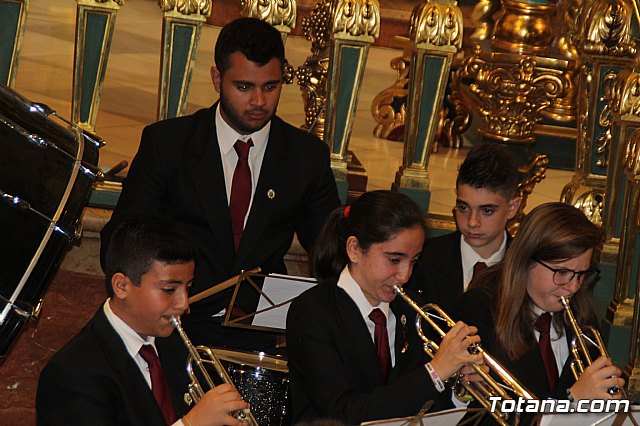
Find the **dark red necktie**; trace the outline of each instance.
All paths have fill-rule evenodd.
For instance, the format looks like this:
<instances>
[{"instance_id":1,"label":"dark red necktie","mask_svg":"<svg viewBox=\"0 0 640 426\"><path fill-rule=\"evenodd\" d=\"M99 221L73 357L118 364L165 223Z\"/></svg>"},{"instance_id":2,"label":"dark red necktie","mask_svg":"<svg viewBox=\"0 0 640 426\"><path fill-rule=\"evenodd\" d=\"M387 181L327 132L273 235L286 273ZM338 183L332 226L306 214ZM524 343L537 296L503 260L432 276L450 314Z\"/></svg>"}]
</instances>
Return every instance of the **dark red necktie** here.
<instances>
[{"instance_id":1,"label":"dark red necktie","mask_svg":"<svg viewBox=\"0 0 640 426\"><path fill-rule=\"evenodd\" d=\"M540 333L540 337L538 342L543 361L550 391L553 391L556 387L558 380L558 372L555 357L551 345L550 330L552 318L551 314L547 312L548 313L541 314L536 323L537 327Z\"/></svg>"},{"instance_id":2,"label":"dark red necktie","mask_svg":"<svg viewBox=\"0 0 640 426\"><path fill-rule=\"evenodd\" d=\"M384 382L386 383L391 366L391 359L389 341L387 329L387 319L383 312L378 307L369 314L369 318L375 323L374 334L374 341L376 346L379 363Z\"/></svg>"},{"instance_id":3,"label":"dark red necktie","mask_svg":"<svg viewBox=\"0 0 640 426\"><path fill-rule=\"evenodd\" d=\"M484 262L476 262L474 265L472 279L476 277L477 275L483 271L488 267L486 263Z\"/></svg>"},{"instance_id":4,"label":"dark red necktie","mask_svg":"<svg viewBox=\"0 0 640 426\"><path fill-rule=\"evenodd\" d=\"M235 248L238 249L242 237L245 219L250 203L252 191L252 183L251 172L248 160L250 148L254 145L250 138L246 143L238 139L233 146L238 156L238 160L234 171L229 205L232 227Z\"/></svg>"},{"instance_id":5,"label":"dark red necktie","mask_svg":"<svg viewBox=\"0 0 640 426\"><path fill-rule=\"evenodd\" d=\"M139 353L143 359L147 362L151 378L152 390L154 396L168 425L170 425L174 423L176 419L175 411L168 384L158 357L154 349L151 345L143 345L139 351Z\"/></svg>"}]
</instances>

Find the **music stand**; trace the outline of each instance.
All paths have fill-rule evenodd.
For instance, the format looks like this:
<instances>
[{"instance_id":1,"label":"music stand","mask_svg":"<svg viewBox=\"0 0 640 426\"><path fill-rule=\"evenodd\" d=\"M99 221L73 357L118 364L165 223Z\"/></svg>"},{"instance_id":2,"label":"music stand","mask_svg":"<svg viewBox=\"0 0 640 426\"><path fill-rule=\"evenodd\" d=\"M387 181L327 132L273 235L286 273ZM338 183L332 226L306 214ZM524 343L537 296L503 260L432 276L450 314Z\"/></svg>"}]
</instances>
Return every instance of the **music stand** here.
<instances>
[{"instance_id":1,"label":"music stand","mask_svg":"<svg viewBox=\"0 0 640 426\"><path fill-rule=\"evenodd\" d=\"M544 413L539 416L538 426L622 426L638 426L640 423L640 406L630 404L630 408L628 412L581 413Z\"/></svg>"},{"instance_id":2,"label":"music stand","mask_svg":"<svg viewBox=\"0 0 640 426\"><path fill-rule=\"evenodd\" d=\"M276 274L262 274L255 270L241 272L235 281L235 287L232 297L221 324L225 326L256 330L284 333L286 326L285 320L288 307L292 300L304 291L317 283L316 279ZM242 296L248 297L252 300L257 299L257 306L252 306L248 313L243 312L239 315L234 316L241 289L245 292ZM263 281L261 285L255 281ZM267 314L271 314L268 319Z\"/></svg>"},{"instance_id":3,"label":"music stand","mask_svg":"<svg viewBox=\"0 0 640 426\"><path fill-rule=\"evenodd\" d=\"M456 408L454 409L444 410L433 413L425 414L418 413L418 415L411 417L382 420L361 423L361 426L439 426L464 425L477 424L487 412L482 408L474 408L470 409L462 408ZM469 412L474 414L464 419L464 423L460 423Z\"/></svg>"}]
</instances>

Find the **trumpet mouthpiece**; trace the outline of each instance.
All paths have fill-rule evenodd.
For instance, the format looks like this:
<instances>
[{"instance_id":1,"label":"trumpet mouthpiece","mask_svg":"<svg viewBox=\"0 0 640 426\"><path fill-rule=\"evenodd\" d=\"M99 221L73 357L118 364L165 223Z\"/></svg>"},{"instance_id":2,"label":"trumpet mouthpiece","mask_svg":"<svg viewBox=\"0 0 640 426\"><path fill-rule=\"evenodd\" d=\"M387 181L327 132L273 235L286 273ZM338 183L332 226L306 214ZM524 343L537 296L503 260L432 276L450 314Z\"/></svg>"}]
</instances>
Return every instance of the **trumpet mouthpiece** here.
<instances>
[{"instance_id":1,"label":"trumpet mouthpiece","mask_svg":"<svg viewBox=\"0 0 640 426\"><path fill-rule=\"evenodd\" d=\"M566 296L561 296L560 299L561 304L566 308L569 305L570 301L570 297Z\"/></svg>"},{"instance_id":2,"label":"trumpet mouthpiece","mask_svg":"<svg viewBox=\"0 0 640 426\"><path fill-rule=\"evenodd\" d=\"M175 315L171 317L171 321L174 326L174 327L178 327L182 325L181 324L180 316Z\"/></svg>"},{"instance_id":3,"label":"trumpet mouthpiece","mask_svg":"<svg viewBox=\"0 0 640 426\"><path fill-rule=\"evenodd\" d=\"M403 291L401 287L397 285L394 285L393 288L395 293L397 294L401 294Z\"/></svg>"}]
</instances>

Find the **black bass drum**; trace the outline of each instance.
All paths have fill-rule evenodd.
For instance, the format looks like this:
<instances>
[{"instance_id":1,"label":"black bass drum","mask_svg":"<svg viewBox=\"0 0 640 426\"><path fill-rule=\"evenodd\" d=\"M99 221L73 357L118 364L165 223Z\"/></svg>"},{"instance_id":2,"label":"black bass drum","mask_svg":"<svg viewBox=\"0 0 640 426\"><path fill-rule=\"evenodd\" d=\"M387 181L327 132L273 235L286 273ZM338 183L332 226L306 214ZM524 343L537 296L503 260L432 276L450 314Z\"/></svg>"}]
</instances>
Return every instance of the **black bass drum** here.
<instances>
[{"instance_id":1,"label":"black bass drum","mask_svg":"<svg viewBox=\"0 0 640 426\"><path fill-rule=\"evenodd\" d=\"M100 174L97 164L99 147L103 144L100 139L63 119L45 105L30 102L6 86L0 85L0 356L4 356L25 322L38 314L42 295L51 280L76 233L80 216L89 196L92 185Z\"/></svg>"}]
</instances>

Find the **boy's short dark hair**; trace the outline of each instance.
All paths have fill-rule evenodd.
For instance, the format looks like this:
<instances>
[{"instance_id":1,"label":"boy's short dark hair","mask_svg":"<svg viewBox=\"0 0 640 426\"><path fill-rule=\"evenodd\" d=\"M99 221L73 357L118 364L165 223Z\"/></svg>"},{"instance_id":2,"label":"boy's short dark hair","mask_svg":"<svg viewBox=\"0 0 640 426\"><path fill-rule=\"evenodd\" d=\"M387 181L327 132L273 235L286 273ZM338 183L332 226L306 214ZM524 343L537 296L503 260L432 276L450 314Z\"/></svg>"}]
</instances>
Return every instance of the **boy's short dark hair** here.
<instances>
[{"instance_id":1,"label":"boy's short dark hair","mask_svg":"<svg viewBox=\"0 0 640 426\"><path fill-rule=\"evenodd\" d=\"M285 54L283 42L279 31L269 24L261 20L254 18L240 18L231 22L223 27L220 32L216 43L214 57L215 63L218 70L222 74L230 68L229 60L229 56L236 52L240 52L248 59L253 62L263 65L267 64L272 58L278 58L283 65L285 61Z\"/></svg>"},{"instance_id":2,"label":"boy's short dark hair","mask_svg":"<svg viewBox=\"0 0 640 426\"><path fill-rule=\"evenodd\" d=\"M516 196L516 192L520 179L517 163L512 153L505 147L495 143L485 143L475 146L470 150L460 167L456 183L456 187L462 184L465 184L477 189L483 188L491 190L502 195L505 199L509 200Z\"/></svg>"},{"instance_id":3,"label":"boy's short dark hair","mask_svg":"<svg viewBox=\"0 0 640 426\"><path fill-rule=\"evenodd\" d=\"M136 217L122 222L115 230L111 238L106 257L105 271L107 278L107 291L110 297L113 296L111 281L113 275L119 272L124 274L136 285L140 284L142 275L148 272L154 260L169 264L182 263L196 260L197 249L191 237L186 234L173 220L147 217Z\"/></svg>"}]
</instances>

